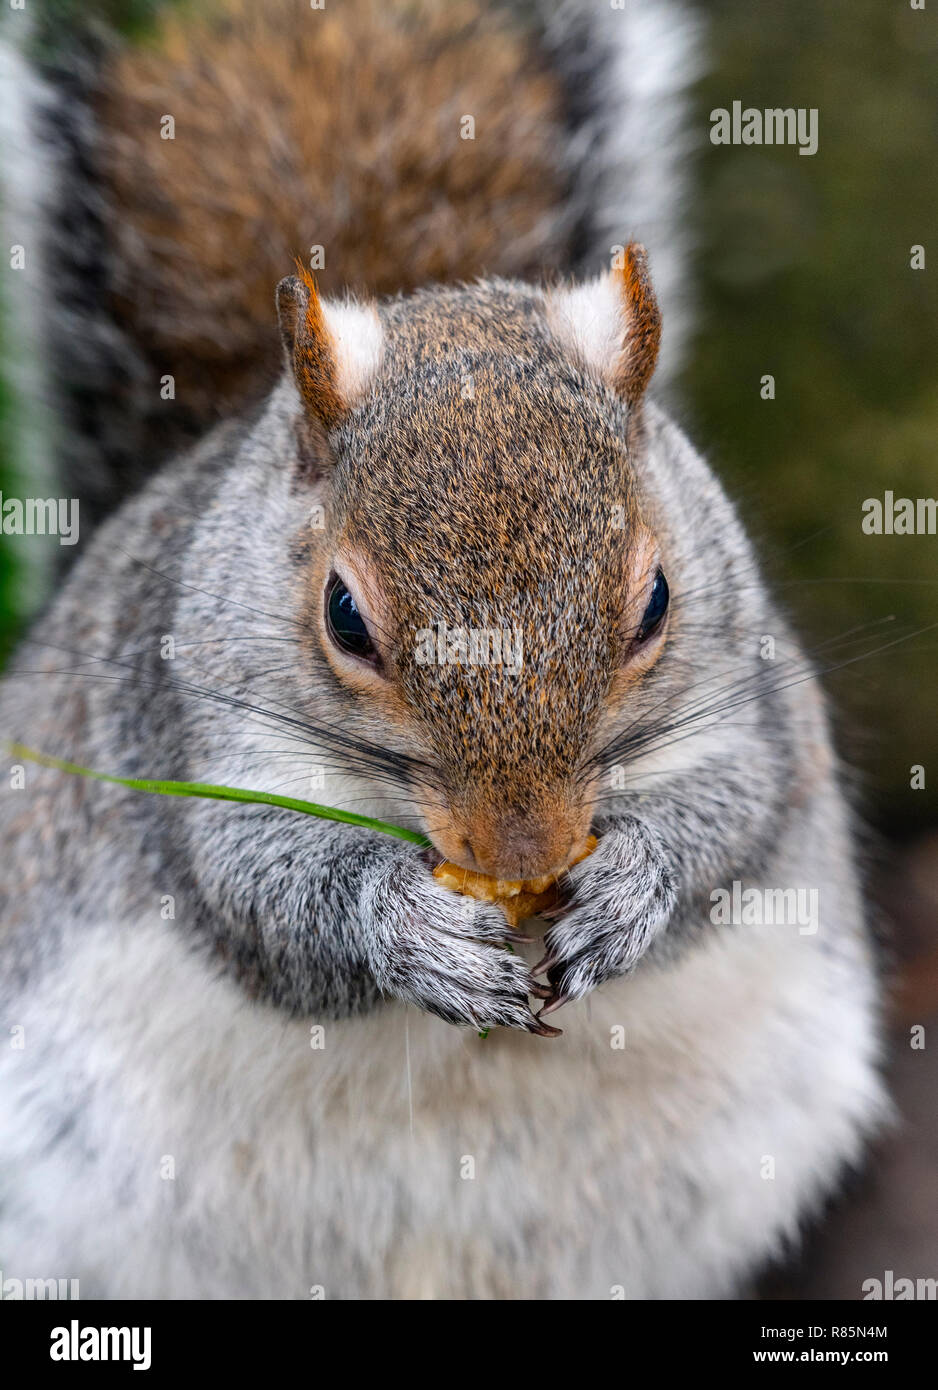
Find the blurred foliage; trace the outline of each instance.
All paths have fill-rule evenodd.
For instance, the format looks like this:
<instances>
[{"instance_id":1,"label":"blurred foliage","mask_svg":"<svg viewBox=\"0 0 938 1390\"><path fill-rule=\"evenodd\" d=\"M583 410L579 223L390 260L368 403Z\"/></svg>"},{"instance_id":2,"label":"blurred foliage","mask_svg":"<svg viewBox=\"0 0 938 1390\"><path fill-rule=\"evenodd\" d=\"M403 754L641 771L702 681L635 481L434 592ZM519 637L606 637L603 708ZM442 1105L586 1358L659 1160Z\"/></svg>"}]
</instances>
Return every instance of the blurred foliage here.
<instances>
[{"instance_id":1,"label":"blurred foliage","mask_svg":"<svg viewBox=\"0 0 938 1390\"><path fill-rule=\"evenodd\" d=\"M697 275L699 337L683 383L693 433L741 506L782 600L813 647L861 625L878 623L858 645L833 646L822 657L831 664L938 622L938 536L868 536L861 529L861 502L891 489L897 497L937 497L938 380L935 371L938 277L938 187L932 171L938 143L938 12L913 10L907 0L789 0L773 5L720 0L707 6L712 64L697 91L695 127L702 131L694 220L700 239ZM843 748L865 774L864 800L885 829L901 833L938 814L938 627L828 677ZM794 147L714 146L709 141L711 109L744 106L818 108L818 152L804 157ZM912 764L926 766L926 790L910 790ZM775 377L776 400L761 399L760 380L766 373ZM926 270L911 270L911 246L926 247Z\"/></svg>"},{"instance_id":2,"label":"blurred foliage","mask_svg":"<svg viewBox=\"0 0 938 1390\"><path fill-rule=\"evenodd\" d=\"M101 23L132 38L144 36L166 0L74 0L45 0L34 12L9 15L6 20L10 34L21 17L30 25L29 50L35 58L67 64L75 32L91 24ZM20 551L0 542L0 668L8 655L20 631L24 584L28 581L23 571ZM0 375L0 493L9 496L22 495L29 475L29 458L15 458L18 413L23 403L13 399L9 383ZM10 321L0 299L0 361L7 361L17 352L16 344L7 344L6 337L11 331Z\"/></svg>"},{"instance_id":3,"label":"blurred foliage","mask_svg":"<svg viewBox=\"0 0 938 1390\"><path fill-rule=\"evenodd\" d=\"M144 37L168 0L43 0L36 17L32 34L33 51L40 57L66 55L72 31L93 24L99 24L133 39Z\"/></svg>"},{"instance_id":4,"label":"blurred foliage","mask_svg":"<svg viewBox=\"0 0 938 1390\"><path fill-rule=\"evenodd\" d=\"M928 236L938 225L938 185L932 173L938 136L938 5L914 11L907 0L713 0L705 7L710 27L710 64L696 92L695 129L700 136L699 189L688 214L700 239L696 279L700 332L682 387L690 428L737 499L781 596L813 647L864 624L895 618L868 632L885 642L938 621L938 537L867 537L860 528L862 501L886 492L913 497L938 495L933 442L938 434L938 396L933 345L938 313L938 244ZM900 833L938 814L938 720L933 709L938 678L938 628L828 677L828 684L845 719L837 721L847 750L868 775L867 799L885 828ZM753 107L818 107L819 152L807 158L792 147L711 146L709 112L738 100ZM60 49L73 19L92 10L135 36L143 35L161 0L45 0L35 35L42 50ZM0 655L12 628L10 555L0 545ZM0 388L0 490L9 477L9 400ZM927 791L909 790L910 766L926 765ZM910 247L925 244L928 269L910 269ZM776 379L776 400L760 399L760 380L768 372ZM830 661L843 660L859 649L831 647Z\"/></svg>"},{"instance_id":5,"label":"blurred foliage","mask_svg":"<svg viewBox=\"0 0 938 1390\"><path fill-rule=\"evenodd\" d=\"M17 568L12 549L0 540L0 666L5 660L16 634L17 592ZM15 495L7 445L10 432L10 403L9 392L0 377L0 494Z\"/></svg>"}]
</instances>

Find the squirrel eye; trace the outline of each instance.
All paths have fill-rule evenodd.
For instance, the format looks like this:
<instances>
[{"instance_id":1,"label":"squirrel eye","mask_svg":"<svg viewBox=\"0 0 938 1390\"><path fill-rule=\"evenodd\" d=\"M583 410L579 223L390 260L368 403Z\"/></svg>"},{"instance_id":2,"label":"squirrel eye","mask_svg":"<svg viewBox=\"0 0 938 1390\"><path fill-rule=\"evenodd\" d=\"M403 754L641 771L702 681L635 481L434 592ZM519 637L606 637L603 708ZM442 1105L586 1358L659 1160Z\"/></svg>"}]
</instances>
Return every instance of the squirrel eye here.
<instances>
[{"instance_id":1,"label":"squirrel eye","mask_svg":"<svg viewBox=\"0 0 938 1390\"><path fill-rule=\"evenodd\" d=\"M658 569L649 600L635 639L640 642L647 640L660 626L667 612L669 604L669 587L662 570Z\"/></svg>"},{"instance_id":2,"label":"squirrel eye","mask_svg":"<svg viewBox=\"0 0 938 1390\"><path fill-rule=\"evenodd\" d=\"M349 590L338 576L333 576L327 589L325 607L327 628L331 639L340 650L358 657L371 660L377 660L377 653L365 623Z\"/></svg>"}]
</instances>

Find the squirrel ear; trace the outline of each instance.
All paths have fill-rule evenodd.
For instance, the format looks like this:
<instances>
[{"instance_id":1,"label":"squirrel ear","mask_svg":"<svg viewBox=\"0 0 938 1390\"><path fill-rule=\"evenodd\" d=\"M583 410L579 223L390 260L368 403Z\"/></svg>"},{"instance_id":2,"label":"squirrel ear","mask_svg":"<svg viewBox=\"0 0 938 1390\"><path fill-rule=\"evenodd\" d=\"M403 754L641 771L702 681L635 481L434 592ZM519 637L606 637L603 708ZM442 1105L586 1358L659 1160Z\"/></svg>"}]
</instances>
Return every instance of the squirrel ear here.
<instances>
[{"instance_id":1,"label":"squirrel ear","mask_svg":"<svg viewBox=\"0 0 938 1390\"><path fill-rule=\"evenodd\" d=\"M614 389L630 405L635 405L644 393L656 365L661 336L661 318L649 275L645 247L633 242L626 247L616 267L606 275L580 286L551 292L548 299L548 316L554 332L588 368Z\"/></svg>"},{"instance_id":2,"label":"squirrel ear","mask_svg":"<svg viewBox=\"0 0 938 1390\"><path fill-rule=\"evenodd\" d=\"M380 364L383 336L375 306L355 303L330 304L321 300L312 275L298 262L299 275L285 278L277 287L277 307L281 334L286 354L302 398L307 408L327 430L337 427L368 387Z\"/></svg>"}]
</instances>

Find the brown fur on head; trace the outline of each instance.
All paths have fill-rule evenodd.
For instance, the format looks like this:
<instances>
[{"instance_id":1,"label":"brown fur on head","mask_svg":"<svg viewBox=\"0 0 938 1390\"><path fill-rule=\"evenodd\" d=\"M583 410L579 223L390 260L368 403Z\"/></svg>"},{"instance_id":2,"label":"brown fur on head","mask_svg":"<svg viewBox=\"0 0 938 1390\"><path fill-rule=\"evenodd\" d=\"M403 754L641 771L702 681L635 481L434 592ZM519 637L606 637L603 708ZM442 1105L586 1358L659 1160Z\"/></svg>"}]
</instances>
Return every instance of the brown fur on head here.
<instances>
[{"instance_id":1,"label":"brown fur on head","mask_svg":"<svg viewBox=\"0 0 938 1390\"><path fill-rule=\"evenodd\" d=\"M321 306L307 283L289 280L280 290L281 318L302 403L328 430L331 531L308 576L307 607L320 626L322 645L337 675L384 720L411 731L437 772L435 789L419 791L427 830L446 857L501 877L529 877L560 869L577 853L590 827L595 790L587 766L610 699L621 700L631 681L656 658L663 636L639 647L635 638L658 563L657 544L641 511L629 455L639 397L654 365L658 316L638 248L629 248L635 274L613 274L583 287L542 291L508 281L425 291L380 306L380 341L340 343L341 325L374 311L354 306ZM374 661L338 652L328 635L322 590L333 573L350 590L373 635Z\"/></svg>"}]
</instances>

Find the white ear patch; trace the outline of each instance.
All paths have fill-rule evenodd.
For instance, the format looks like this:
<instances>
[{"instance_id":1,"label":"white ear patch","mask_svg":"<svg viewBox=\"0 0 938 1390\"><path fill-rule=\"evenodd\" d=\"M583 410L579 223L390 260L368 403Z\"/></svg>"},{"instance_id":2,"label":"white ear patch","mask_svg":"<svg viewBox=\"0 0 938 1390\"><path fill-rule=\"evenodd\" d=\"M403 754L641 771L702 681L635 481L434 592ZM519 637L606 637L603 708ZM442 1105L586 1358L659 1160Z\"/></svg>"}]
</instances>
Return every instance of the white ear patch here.
<instances>
[{"instance_id":1,"label":"white ear patch","mask_svg":"<svg viewBox=\"0 0 938 1390\"><path fill-rule=\"evenodd\" d=\"M606 275L579 287L554 291L547 295L548 320L557 338L589 370L610 386L631 406L637 405L654 371L660 345L661 318L649 275L646 251L639 243L631 242L623 251L622 263Z\"/></svg>"},{"instance_id":2,"label":"white ear patch","mask_svg":"<svg viewBox=\"0 0 938 1390\"><path fill-rule=\"evenodd\" d=\"M336 364L336 386L342 398L352 404L365 393L378 371L383 353L383 331L375 306L348 300L344 301L322 301L323 316Z\"/></svg>"},{"instance_id":3,"label":"white ear patch","mask_svg":"<svg viewBox=\"0 0 938 1390\"><path fill-rule=\"evenodd\" d=\"M548 319L552 332L576 359L601 380L614 385L628 332L627 309L620 290L613 277L607 274L576 287L552 291L548 297Z\"/></svg>"}]
</instances>

